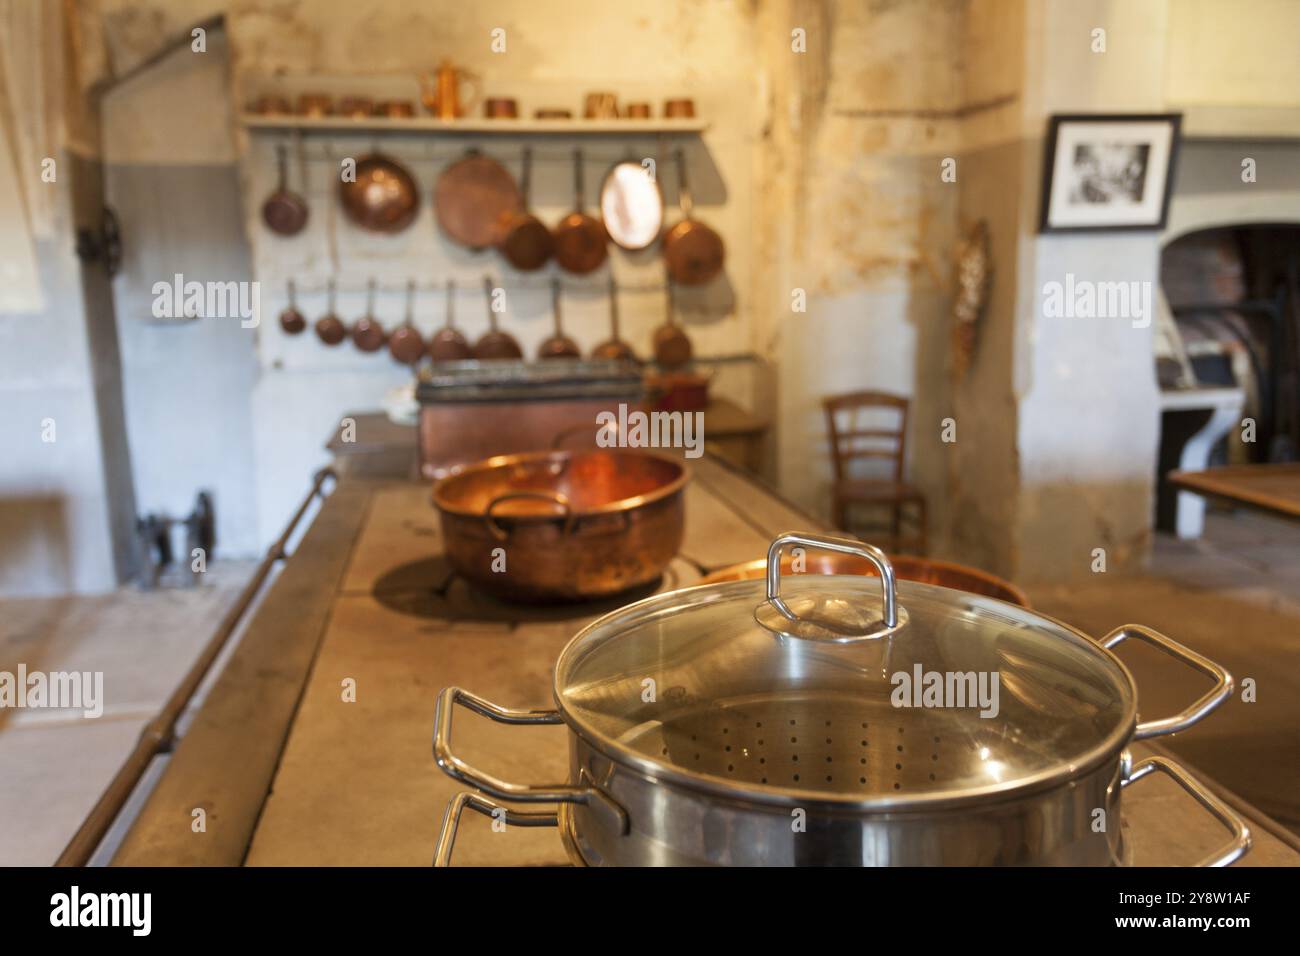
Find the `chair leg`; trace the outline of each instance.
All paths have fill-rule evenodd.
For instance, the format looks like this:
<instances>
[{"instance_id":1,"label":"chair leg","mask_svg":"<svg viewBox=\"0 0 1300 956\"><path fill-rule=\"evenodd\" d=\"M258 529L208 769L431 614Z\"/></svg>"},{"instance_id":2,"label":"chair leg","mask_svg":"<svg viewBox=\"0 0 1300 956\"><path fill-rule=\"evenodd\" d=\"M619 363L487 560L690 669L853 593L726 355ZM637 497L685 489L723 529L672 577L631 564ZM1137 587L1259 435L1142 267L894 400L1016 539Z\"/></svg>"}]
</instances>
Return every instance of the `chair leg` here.
<instances>
[{"instance_id":1,"label":"chair leg","mask_svg":"<svg viewBox=\"0 0 1300 956\"><path fill-rule=\"evenodd\" d=\"M928 530L927 507L926 501L922 498L917 501L919 533L919 555L924 558L928 553Z\"/></svg>"},{"instance_id":2,"label":"chair leg","mask_svg":"<svg viewBox=\"0 0 1300 956\"><path fill-rule=\"evenodd\" d=\"M891 507L890 540L889 552L897 552L902 544L902 512L903 508L901 502L894 502Z\"/></svg>"}]
</instances>

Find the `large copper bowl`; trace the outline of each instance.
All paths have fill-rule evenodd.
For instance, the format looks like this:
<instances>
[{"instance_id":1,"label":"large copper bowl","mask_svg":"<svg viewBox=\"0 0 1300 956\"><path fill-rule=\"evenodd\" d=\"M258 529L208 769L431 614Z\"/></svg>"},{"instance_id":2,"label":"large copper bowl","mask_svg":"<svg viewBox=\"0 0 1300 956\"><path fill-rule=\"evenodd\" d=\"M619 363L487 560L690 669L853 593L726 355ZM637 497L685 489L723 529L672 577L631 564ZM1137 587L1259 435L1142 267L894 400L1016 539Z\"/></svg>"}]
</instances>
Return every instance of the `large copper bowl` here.
<instances>
[{"instance_id":1,"label":"large copper bowl","mask_svg":"<svg viewBox=\"0 0 1300 956\"><path fill-rule=\"evenodd\" d=\"M991 597L1026 608L1031 606L1024 592L1011 583L979 569L955 563L901 555L889 556L897 578L920 582ZM878 575L872 562L854 556L822 551L807 551L803 558L802 572L810 574ZM765 577L767 569L766 558L756 560L719 569L701 579L699 585ZM796 573L793 569L793 555L787 554L782 557L782 574Z\"/></svg>"},{"instance_id":2,"label":"large copper bowl","mask_svg":"<svg viewBox=\"0 0 1300 956\"><path fill-rule=\"evenodd\" d=\"M464 468L440 480L433 488L433 502L440 512L446 556L455 570L477 587L504 600L531 603L586 600L617 594L655 581L680 548L684 523L683 489L690 475L681 461L641 451L601 450L534 452L495 457Z\"/></svg>"}]
</instances>

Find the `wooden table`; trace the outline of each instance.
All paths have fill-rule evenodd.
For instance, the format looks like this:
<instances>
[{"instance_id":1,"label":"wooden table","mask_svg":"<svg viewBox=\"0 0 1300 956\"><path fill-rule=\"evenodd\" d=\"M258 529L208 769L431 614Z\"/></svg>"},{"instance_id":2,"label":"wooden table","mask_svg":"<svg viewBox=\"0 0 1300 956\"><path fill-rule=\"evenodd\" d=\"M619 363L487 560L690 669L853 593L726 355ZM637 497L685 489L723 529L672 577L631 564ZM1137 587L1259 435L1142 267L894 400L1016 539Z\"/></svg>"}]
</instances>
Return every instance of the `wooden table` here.
<instances>
[{"instance_id":1,"label":"wooden table","mask_svg":"<svg viewBox=\"0 0 1300 956\"><path fill-rule=\"evenodd\" d=\"M1293 519L1300 519L1300 463L1282 463L1227 466L1192 472L1176 471L1169 474L1169 481L1181 489L1247 506L1273 514Z\"/></svg>"},{"instance_id":2,"label":"wooden table","mask_svg":"<svg viewBox=\"0 0 1300 956\"><path fill-rule=\"evenodd\" d=\"M513 707L550 707L553 662L574 633L611 603L520 611L481 597L450 573L441 556L441 531L424 483L345 474L259 606L112 862L117 865L429 865L442 814L451 797L464 788L436 769L431 752L435 700L441 687L456 684ZM792 528L825 530L815 521L722 460L707 455L692 463L684 547L665 575L664 589L688 585L708 570L762 556L775 533ZM1138 863L1167 864L1192 861L1224 842L1223 829L1170 781L1153 777L1125 792L1125 811ZM561 781L567 775L567 742L563 727L505 727L480 718L457 721L457 749L468 759L505 777L532 782ZM554 829L493 829L489 821L470 813L461 828L456 862L513 865L566 862ZM1255 847L1245 864L1300 865L1300 854L1254 820ZM207 830L197 834L191 828L195 808L206 810Z\"/></svg>"}]
</instances>

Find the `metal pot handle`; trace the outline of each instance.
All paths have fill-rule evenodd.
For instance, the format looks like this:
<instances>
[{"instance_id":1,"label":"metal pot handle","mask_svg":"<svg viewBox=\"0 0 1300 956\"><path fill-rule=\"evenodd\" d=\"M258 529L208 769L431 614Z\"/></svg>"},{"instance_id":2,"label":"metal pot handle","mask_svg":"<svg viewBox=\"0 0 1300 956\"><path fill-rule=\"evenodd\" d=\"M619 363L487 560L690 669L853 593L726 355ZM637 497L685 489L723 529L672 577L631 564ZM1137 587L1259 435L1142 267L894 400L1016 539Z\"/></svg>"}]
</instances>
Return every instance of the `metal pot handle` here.
<instances>
[{"instance_id":1,"label":"metal pot handle","mask_svg":"<svg viewBox=\"0 0 1300 956\"><path fill-rule=\"evenodd\" d=\"M755 611L759 623L771 630L794 637L842 642L876 639L892 634L907 622L906 611L897 605L896 579L892 566L884 552L874 546L852 539L796 532L785 532L778 535L770 545L767 557L766 602ZM882 583L882 620L864 633L844 633L798 616L780 596L781 556L786 546L814 547L867 559L875 566ZM768 606L779 612L779 617L767 611Z\"/></svg>"},{"instance_id":2,"label":"metal pot handle","mask_svg":"<svg viewBox=\"0 0 1300 956\"><path fill-rule=\"evenodd\" d=\"M1133 738L1138 740L1180 732L1198 722L1218 707L1233 692L1234 682L1232 675L1218 664L1152 629L1140 625L1126 624L1110 632L1101 642L1102 646L1110 650L1129 638L1136 638L1162 650L1191 667L1216 680L1215 686L1182 712L1172 717L1138 723Z\"/></svg>"},{"instance_id":3,"label":"metal pot handle","mask_svg":"<svg viewBox=\"0 0 1300 956\"><path fill-rule=\"evenodd\" d=\"M453 754L451 748L452 719L455 705L459 704L476 713L500 723L513 724L564 724L563 719L558 710L515 710L501 707L458 687L446 687L439 695L435 719L433 752L436 763L449 776L499 799L522 802L572 803L585 805L594 812L606 814L618 833L626 833L628 828L626 813L597 787L564 784L541 786L508 783L475 768Z\"/></svg>"},{"instance_id":4,"label":"metal pot handle","mask_svg":"<svg viewBox=\"0 0 1300 956\"><path fill-rule=\"evenodd\" d=\"M490 501L484 512L483 518L491 533L499 540L506 541L510 533L498 524L494 517L493 512L497 505L508 500L523 499L544 500L559 506L560 512L564 519L563 531L566 535L573 530L574 518L570 504L566 496L558 492L534 491L523 490L503 493L497 496Z\"/></svg>"},{"instance_id":5,"label":"metal pot handle","mask_svg":"<svg viewBox=\"0 0 1300 956\"><path fill-rule=\"evenodd\" d=\"M1223 867L1232 864L1248 852L1252 844L1252 837L1244 820L1176 762L1161 756L1151 756L1133 765L1121 782L1123 789L1153 772L1159 771L1169 776L1185 791L1221 822L1233 835L1233 840L1225 848L1202 859L1195 865L1202 867Z\"/></svg>"},{"instance_id":6,"label":"metal pot handle","mask_svg":"<svg viewBox=\"0 0 1300 956\"><path fill-rule=\"evenodd\" d=\"M558 811L524 811L508 807L484 796L467 791L456 794L449 803L443 817L433 863L434 867L449 867L462 811L468 807L485 816L495 817L500 811L507 825L526 827L558 827Z\"/></svg>"}]
</instances>

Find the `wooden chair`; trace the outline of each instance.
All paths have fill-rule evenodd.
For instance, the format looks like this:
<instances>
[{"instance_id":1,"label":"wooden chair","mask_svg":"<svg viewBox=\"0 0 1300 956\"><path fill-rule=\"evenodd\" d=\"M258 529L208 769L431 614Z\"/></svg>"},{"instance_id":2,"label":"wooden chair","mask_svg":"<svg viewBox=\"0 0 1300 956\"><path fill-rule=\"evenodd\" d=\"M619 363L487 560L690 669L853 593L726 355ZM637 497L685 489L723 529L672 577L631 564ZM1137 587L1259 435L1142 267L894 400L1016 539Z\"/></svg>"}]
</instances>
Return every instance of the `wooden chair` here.
<instances>
[{"instance_id":1,"label":"wooden chair","mask_svg":"<svg viewBox=\"0 0 1300 956\"><path fill-rule=\"evenodd\" d=\"M832 507L834 524L849 532L850 505L862 505L890 511L888 529L877 526L869 529L864 540L878 544L891 554L913 546L919 555L926 552L927 523L926 502L921 491L903 480L909 405L908 398L871 390L826 397L823 402L828 424L834 478ZM850 474L850 462L862 458L883 460L889 464L884 475L877 477L856 477ZM903 522L907 506L911 506L916 527L914 534L903 535ZM896 427L880 427L875 422L881 418L896 423Z\"/></svg>"}]
</instances>

